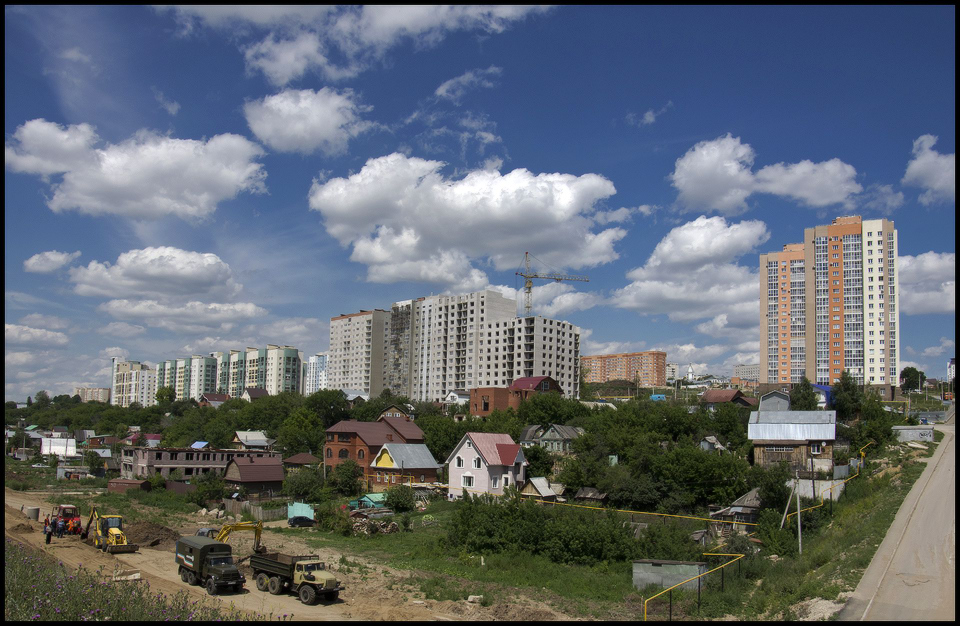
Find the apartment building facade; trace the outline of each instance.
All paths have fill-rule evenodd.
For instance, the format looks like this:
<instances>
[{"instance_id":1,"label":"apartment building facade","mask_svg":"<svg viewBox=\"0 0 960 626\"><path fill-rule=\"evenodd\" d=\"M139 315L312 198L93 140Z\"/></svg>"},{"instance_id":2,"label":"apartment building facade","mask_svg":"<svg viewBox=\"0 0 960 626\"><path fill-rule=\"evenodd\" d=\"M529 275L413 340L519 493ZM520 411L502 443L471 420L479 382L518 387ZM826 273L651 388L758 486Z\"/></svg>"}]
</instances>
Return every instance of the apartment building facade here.
<instances>
[{"instance_id":1,"label":"apartment building facade","mask_svg":"<svg viewBox=\"0 0 960 626\"><path fill-rule=\"evenodd\" d=\"M327 388L327 353L321 352L309 357L307 361L304 365L303 394L305 396Z\"/></svg>"},{"instance_id":2,"label":"apartment building facade","mask_svg":"<svg viewBox=\"0 0 960 626\"><path fill-rule=\"evenodd\" d=\"M387 371L388 351L391 323L391 312L380 309L332 317L330 325L330 345L327 355L327 378L329 388L359 390L373 397L378 396L387 385Z\"/></svg>"},{"instance_id":3,"label":"apartment building facade","mask_svg":"<svg viewBox=\"0 0 960 626\"><path fill-rule=\"evenodd\" d=\"M106 403L110 403L110 388L96 388L76 387L74 390L74 395L79 395L82 402L89 402L93 401Z\"/></svg>"},{"instance_id":4,"label":"apartment building facade","mask_svg":"<svg viewBox=\"0 0 960 626\"><path fill-rule=\"evenodd\" d=\"M125 479L145 478L158 473L167 478L176 470L180 470L185 479L193 478L212 471L223 477L229 462L235 458L254 457L270 457L280 459L281 454L277 452L246 450L223 450L199 448L164 448L126 447L122 450L121 461L121 477Z\"/></svg>"},{"instance_id":5,"label":"apartment building facade","mask_svg":"<svg viewBox=\"0 0 960 626\"><path fill-rule=\"evenodd\" d=\"M583 356L581 360L581 366L587 369L585 380L591 383L601 383L613 380L624 380L633 381L642 386L647 387L666 386L667 372L666 353L661 351L644 351L644 352ZM672 375L676 376L675 367Z\"/></svg>"},{"instance_id":6,"label":"apartment building facade","mask_svg":"<svg viewBox=\"0 0 960 626\"><path fill-rule=\"evenodd\" d=\"M136 361L127 361L117 357L111 357L111 379L112 383L110 401L115 406L128 407L132 402L137 402L144 407L156 405L157 378L155 369Z\"/></svg>"},{"instance_id":7,"label":"apartment building facade","mask_svg":"<svg viewBox=\"0 0 960 626\"><path fill-rule=\"evenodd\" d=\"M188 358L173 359L157 363L157 387L171 387L174 391L176 400L194 399L199 400L200 396L206 393L216 393L218 388L218 373L219 363L217 357L209 356L194 355Z\"/></svg>"},{"instance_id":8,"label":"apartment building facade","mask_svg":"<svg viewBox=\"0 0 960 626\"><path fill-rule=\"evenodd\" d=\"M815 384L833 385L846 369L859 384L887 385L896 383L899 370L899 298L897 260L898 254L897 233L893 222L885 219L863 220L859 215L835 218L831 224L805 229L803 244L787 244L782 251L760 255L761 342L760 357L760 383L797 383L805 376Z\"/></svg>"},{"instance_id":9,"label":"apartment building facade","mask_svg":"<svg viewBox=\"0 0 960 626\"><path fill-rule=\"evenodd\" d=\"M739 364L734 366L733 377L746 381L760 381L760 366L759 362L754 364Z\"/></svg>"}]
</instances>

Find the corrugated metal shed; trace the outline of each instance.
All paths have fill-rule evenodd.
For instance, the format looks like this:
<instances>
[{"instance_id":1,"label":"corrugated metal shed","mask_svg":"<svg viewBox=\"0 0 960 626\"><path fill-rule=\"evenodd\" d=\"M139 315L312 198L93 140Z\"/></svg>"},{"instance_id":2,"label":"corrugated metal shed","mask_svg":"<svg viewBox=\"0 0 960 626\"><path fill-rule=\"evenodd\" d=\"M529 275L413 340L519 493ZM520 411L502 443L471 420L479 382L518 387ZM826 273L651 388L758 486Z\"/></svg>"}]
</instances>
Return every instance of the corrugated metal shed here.
<instances>
[{"instance_id":1,"label":"corrugated metal shed","mask_svg":"<svg viewBox=\"0 0 960 626\"><path fill-rule=\"evenodd\" d=\"M545 477L535 477L530 479L530 482L541 496L544 497L557 496L550 487L548 482Z\"/></svg>"}]
</instances>

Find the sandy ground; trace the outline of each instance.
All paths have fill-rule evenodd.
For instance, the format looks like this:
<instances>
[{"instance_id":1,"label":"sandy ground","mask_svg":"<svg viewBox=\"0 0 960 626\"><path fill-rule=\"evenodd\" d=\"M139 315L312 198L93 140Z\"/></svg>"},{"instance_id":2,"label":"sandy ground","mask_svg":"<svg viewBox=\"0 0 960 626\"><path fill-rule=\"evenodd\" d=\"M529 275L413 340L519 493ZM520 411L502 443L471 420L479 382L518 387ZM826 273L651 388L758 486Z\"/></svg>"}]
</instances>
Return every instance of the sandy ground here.
<instances>
[{"instance_id":1,"label":"sandy ground","mask_svg":"<svg viewBox=\"0 0 960 626\"><path fill-rule=\"evenodd\" d=\"M934 455L927 462L927 467L906 498L888 532L850 600L838 618L845 620L955 620L955 424L936 426L946 435Z\"/></svg>"},{"instance_id":2,"label":"sandy ground","mask_svg":"<svg viewBox=\"0 0 960 626\"><path fill-rule=\"evenodd\" d=\"M40 506L40 519L51 510L51 506L35 493L13 491L5 487L5 534L46 551L70 566L95 570L103 564L105 571L137 569L154 590L170 594L186 591L194 596L263 615L281 616L287 614L298 620L565 620L574 619L533 598L519 597L487 607L465 602L422 600L415 597L413 587L397 583L417 573L389 568L361 556L346 555L351 562L363 564L366 568L353 568L348 572L341 571L339 564L341 554L326 550L311 549L296 539L264 533L263 540L269 550L297 554L317 554L330 565L345 586L338 601L310 606L303 605L293 594L274 595L256 590L249 568L241 567L248 581L241 594L224 594L211 599L202 588L189 586L180 581L174 561L172 543L164 540L154 548L143 546L134 554L106 554L81 542L77 536L53 539L50 545L45 545L40 523L27 520L20 512L21 505ZM252 552L253 533L236 533L229 539L236 555L246 555ZM217 527L221 521L197 515L195 523L186 523L174 530L191 535L200 527ZM33 526L34 532L23 532L23 523ZM270 526L286 524L282 521L266 523Z\"/></svg>"}]
</instances>

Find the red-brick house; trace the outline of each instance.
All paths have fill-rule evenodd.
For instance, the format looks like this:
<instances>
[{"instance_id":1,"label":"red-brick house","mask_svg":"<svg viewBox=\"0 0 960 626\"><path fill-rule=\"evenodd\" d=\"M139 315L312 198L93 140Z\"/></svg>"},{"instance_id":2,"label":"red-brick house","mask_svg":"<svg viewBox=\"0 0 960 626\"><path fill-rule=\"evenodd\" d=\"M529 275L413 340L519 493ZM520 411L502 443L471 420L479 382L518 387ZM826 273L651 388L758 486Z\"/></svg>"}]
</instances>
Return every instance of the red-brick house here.
<instances>
[{"instance_id":1,"label":"red-brick house","mask_svg":"<svg viewBox=\"0 0 960 626\"><path fill-rule=\"evenodd\" d=\"M267 456L259 457L236 457L227 463L224 477L224 481L229 488L237 489L242 486L246 488L247 493L261 493L267 491L277 492L281 490L284 477L283 466L280 458Z\"/></svg>"},{"instance_id":2,"label":"red-brick house","mask_svg":"<svg viewBox=\"0 0 960 626\"><path fill-rule=\"evenodd\" d=\"M326 430L326 441L324 452L324 462L330 470L349 458L355 461L362 467L366 469L385 443L424 443L424 435L421 429L407 418L381 416L376 422L365 422L354 420L342 420Z\"/></svg>"},{"instance_id":3,"label":"red-brick house","mask_svg":"<svg viewBox=\"0 0 960 626\"><path fill-rule=\"evenodd\" d=\"M475 388L470 391L470 413L474 416L484 417L496 410L517 409L521 402L536 394L543 393L556 393L563 395L562 389L555 379L547 376L517 378L510 387L487 387Z\"/></svg>"}]
</instances>

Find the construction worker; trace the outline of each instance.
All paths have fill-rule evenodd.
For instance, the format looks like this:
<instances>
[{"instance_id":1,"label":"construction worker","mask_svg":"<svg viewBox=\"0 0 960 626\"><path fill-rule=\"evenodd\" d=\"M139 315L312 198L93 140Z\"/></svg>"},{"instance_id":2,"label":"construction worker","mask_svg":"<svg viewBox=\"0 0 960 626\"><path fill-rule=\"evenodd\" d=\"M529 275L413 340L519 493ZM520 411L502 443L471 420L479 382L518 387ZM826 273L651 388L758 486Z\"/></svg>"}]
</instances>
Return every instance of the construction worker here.
<instances>
[{"instance_id":1,"label":"construction worker","mask_svg":"<svg viewBox=\"0 0 960 626\"><path fill-rule=\"evenodd\" d=\"M62 517L58 516L57 525L57 537L58 539L62 538L64 533L65 527L65 522Z\"/></svg>"},{"instance_id":2,"label":"construction worker","mask_svg":"<svg viewBox=\"0 0 960 626\"><path fill-rule=\"evenodd\" d=\"M45 544L50 544L52 533L52 527L48 517L45 521L44 529L45 539Z\"/></svg>"}]
</instances>

